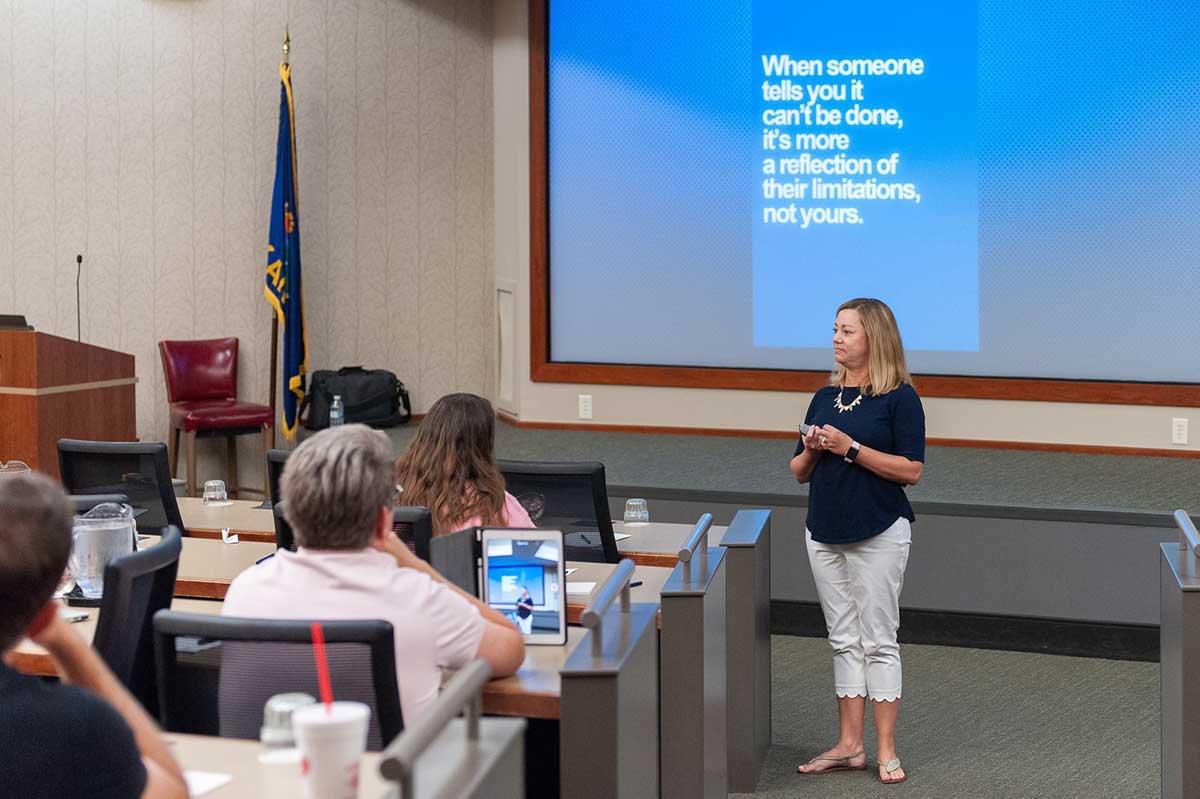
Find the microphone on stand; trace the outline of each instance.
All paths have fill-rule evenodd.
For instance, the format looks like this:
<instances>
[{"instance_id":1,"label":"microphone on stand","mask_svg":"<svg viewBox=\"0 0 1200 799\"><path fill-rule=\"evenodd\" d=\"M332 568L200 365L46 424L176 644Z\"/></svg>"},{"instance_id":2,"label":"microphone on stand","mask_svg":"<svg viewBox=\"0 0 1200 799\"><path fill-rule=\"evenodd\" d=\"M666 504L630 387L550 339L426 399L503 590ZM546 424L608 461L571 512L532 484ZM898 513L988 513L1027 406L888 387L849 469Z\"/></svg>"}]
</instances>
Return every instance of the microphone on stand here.
<instances>
[{"instance_id":1,"label":"microphone on stand","mask_svg":"<svg viewBox=\"0 0 1200 799\"><path fill-rule=\"evenodd\" d=\"M76 283L77 305L77 341L81 342L81 323L80 300L80 282L81 270L83 258L82 254L78 254L76 259L77 263L77 278Z\"/></svg>"}]
</instances>

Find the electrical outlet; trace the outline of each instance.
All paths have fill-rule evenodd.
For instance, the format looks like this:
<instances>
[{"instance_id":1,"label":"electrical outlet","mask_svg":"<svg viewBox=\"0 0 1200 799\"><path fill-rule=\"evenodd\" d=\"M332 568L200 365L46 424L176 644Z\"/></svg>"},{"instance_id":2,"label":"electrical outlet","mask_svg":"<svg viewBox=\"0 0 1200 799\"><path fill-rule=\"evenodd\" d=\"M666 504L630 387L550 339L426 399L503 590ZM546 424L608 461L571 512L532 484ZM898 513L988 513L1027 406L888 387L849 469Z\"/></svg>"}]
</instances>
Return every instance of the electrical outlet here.
<instances>
[{"instance_id":1,"label":"electrical outlet","mask_svg":"<svg viewBox=\"0 0 1200 799\"><path fill-rule=\"evenodd\" d=\"M578 415L579 419L593 419L592 394L578 394Z\"/></svg>"},{"instance_id":2,"label":"electrical outlet","mask_svg":"<svg viewBox=\"0 0 1200 799\"><path fill-rule=\"evenodd\" d=\"M1188 418L1183 418L1177 417L1172 419L1171 434L1171 443L1175 445L1186 445L1188 442L1188 426L1189 422Z\"/></svg>"}]
</instances>

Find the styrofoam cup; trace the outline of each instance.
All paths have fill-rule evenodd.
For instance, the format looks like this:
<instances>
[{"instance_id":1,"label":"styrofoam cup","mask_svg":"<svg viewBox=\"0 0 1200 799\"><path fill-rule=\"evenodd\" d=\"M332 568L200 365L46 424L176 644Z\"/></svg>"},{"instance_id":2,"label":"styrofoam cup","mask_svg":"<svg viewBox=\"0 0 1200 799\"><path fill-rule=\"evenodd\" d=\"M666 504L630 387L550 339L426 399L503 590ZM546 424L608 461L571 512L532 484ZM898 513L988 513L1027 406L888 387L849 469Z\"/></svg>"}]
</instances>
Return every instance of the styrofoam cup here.
<instances>
[{"instance_id":1,"label":"styrofoam cup","mask_svg":"<svg viewBox=\"0 0 1200 799\"><path fill-rule=\"evenodd\" d=\"M357 702L336 701L328 708L323 704L316 704L296 709L292 715L293 730L300 755L300 767L305 796L311 799L356 799L358 794L359 764L365 751L370 710L367 705Z\"/></svg>"}]
</instances>

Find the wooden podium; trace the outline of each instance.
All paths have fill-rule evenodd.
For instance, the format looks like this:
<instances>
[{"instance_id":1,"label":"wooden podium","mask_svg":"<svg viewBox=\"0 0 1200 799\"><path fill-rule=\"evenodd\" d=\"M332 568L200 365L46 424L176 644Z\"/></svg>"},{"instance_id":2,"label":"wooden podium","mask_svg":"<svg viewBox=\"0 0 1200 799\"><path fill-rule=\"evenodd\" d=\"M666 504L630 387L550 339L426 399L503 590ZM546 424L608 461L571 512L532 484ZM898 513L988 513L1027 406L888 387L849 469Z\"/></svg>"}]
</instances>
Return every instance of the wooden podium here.
<instances>
[{"instance_id":1,"label":"wooden podium","mask_svg":"<svg viewBox=\"0 0 1200 799\"><path fill-rule=\"evenodd\" d=\"M60 438L136 441L135 398L135 358L130 355L30 330L0 330L0 461L22 460L32 468L57 477L59 473L57 443Z\"/></svg>"}]
</instances>

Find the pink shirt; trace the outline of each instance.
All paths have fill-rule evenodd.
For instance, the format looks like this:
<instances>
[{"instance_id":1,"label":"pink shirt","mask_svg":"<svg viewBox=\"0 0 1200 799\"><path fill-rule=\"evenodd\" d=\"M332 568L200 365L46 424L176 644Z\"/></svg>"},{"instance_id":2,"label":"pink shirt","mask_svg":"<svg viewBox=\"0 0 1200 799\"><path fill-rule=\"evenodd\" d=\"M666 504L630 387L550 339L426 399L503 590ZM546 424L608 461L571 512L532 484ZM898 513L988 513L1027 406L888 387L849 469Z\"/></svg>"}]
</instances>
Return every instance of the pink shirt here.
<instances>
[{"instance_id":1,"label":"pink shirt","mask_svg":"<svg viewBox=\"0 0 1200 799\"><path fill-rule=\"evenodd\" d=\"M527 512L517 499L506 491L503 512L504 522L501 526L514 528L529 529L536 529L535 525L530 518ZM452 527L451 530L460 530L483 525L481 516L474 516Z\"/></svg>"},{"instance_id":2,"label":"pink shirt","mask_svg":"<svg viewBox=\"0 0 1200 799\"><path fill-rule=\"evenodd\" d=\"M225 598L222 615L256 618L337 620L342 619L380 619L390 622L394 629L397 674L405 726L419 719L438 695L442 668L460 668L476 656L486 623L475 607L452 589L413 569L399 567L391 556L373 549L350 551L323 551L300 548L296 553L280 549L275 556L243 572L232 583Z\"/></svg>"}]
</instances>

